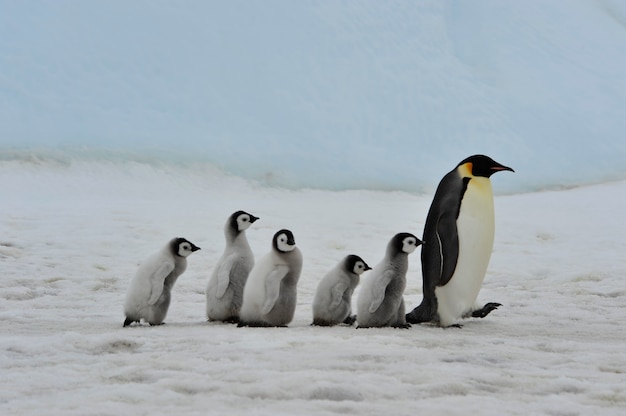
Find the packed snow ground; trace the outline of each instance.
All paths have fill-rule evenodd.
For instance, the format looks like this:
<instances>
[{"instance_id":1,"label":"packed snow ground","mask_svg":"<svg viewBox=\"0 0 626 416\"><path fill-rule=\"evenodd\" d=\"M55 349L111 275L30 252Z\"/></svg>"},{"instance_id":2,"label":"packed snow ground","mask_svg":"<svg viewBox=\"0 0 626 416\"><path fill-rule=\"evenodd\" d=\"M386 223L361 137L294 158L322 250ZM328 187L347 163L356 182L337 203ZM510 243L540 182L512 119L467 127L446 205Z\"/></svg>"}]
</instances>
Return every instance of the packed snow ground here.
<instances>
[{"instance_id":1,"label":"packed snow ground","mask_svg":"<svg viewBox=\"0 0 626 416\"><path fill-rule=\"evenodd\" d=\"M400 192L285 190L260 186L208 169L187 170L130 163L0 163L0 270L0 413L5 415L234 414L359 414L481 414L618 415L626 411L626 360L624 320L626 308L626 245L625 241L626 181L560 191L496 197L496 233L494 253L480 299L504 304L484 320L467 320L463 329L445 329L421 324L408 330L311 327L311 302L318 280L346 254L357 253L373 266L382 258L388 239L399 230L420 234L432 196ZM232 326L205 322L204 290L210 273L224 246L223 225L229 213L242 208L262 218L246 232L257 258L269 250L272 234L281 227L291 228L305 259L295 319L287 329L239 328ZM166 326L122 328L122 307L128 282L140 262L174 236L184 236L203 248L189 258L189 267L176 284ZM419 251L411 255L405 300L409 309L421 300ZM495 191L508 172L493 177Z\"/></svg>"}]
</instances>

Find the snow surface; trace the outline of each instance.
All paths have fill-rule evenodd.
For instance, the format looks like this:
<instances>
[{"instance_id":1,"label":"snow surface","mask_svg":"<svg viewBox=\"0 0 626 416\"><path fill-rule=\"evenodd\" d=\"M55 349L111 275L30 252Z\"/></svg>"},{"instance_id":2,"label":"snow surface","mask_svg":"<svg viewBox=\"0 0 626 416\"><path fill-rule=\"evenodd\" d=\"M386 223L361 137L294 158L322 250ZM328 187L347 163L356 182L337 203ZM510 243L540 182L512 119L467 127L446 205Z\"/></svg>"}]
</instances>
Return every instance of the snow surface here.
<instances>
[{"instance_id":1,"label":"snow surface","mask_svg":"<svg viewBox=\"0 0 626 416\"><path fill-rule=\"evenodd\" d=\"M442 1L396 2L285 1L239 2L145 0L93 2L68 0L0 1L0 415L241 414L349 414L614 415L626 413L626 311L626 180L626 2L615 0ZM484 320L471 320L460 330L421 325L407 330L309 327L316 282L346 254L359 254L371 265L381 260L389 238L402 230L420 235L437 181L464 157L482 152L517 171L495 175L496 235L494 251L480 299L504 304ZM227 216L241 208L261 217L246 233L257 258L269 251L272 234L283 226L293 231L305 261L295 318L289 329L242 328L205 322L204 288L224 245L222 227ZM166 326L122 328L122 307L128 283L140 262L174 236L184 236L203 248L189 258L189 267L175 285ZM410 309L421 300L419 252L411 255L405 302Z\"/></svg>"},{"instance_id":2,"label":"snow surface","mask_svg":"<svg viewBox=\"0 0 626 416\"><path fill-rule=\"evenodd\" d=\"M0 149L62 146L150 151L167 158L205 160L233 173L291 188L366 189L432 191L440 176L440 168L474 153L485 153L523 173L502 184L499 191L509 193L626 178L626 20L626 2L621 0L421 1L300 1L110 0L106 1L44 0L15 1L0 0Z\"/></svg>"},{"instance_id":3,"label":"snow surface","mask_svg":"<svg viewBox=\"0 0 626 416\"><path fill-rule=\"evenodd\" d=\"M626 359L624 322L626 307L626 244L625 239L626 181L570 189L496 197L496 236L493 256L479 300L500 302L504 305L483 320L468 320L462 329L443 329L421 324L408 330L311 327L311 305L318 280L346 254L355 253L374 265L382 258L388 239L398 231L421 233L432 195L403 192L290 190L262 186L201 167L195 170L173 165L79 161L68 162L31 160L0 160L0 271L0 413L4 415L236 414L257 415L302 414L312 415L469 414L623 415L626 410ZM287 329L243 328L205 322L204 288L224 246L222 226L227 216L241 208L261 217L246 233L257 258L269 250L272 234L282 226L292 229L305 258L295 319ZM174 236L184 236L203 248L189 257L189 267L176 283L166 326L122 328L124 296L130 279L140 262ZM418 252L412 254L405 298L410 308L422 299ZM495 190L516 174L502 173L492 177Z\"/></svg>"}]
</instances>

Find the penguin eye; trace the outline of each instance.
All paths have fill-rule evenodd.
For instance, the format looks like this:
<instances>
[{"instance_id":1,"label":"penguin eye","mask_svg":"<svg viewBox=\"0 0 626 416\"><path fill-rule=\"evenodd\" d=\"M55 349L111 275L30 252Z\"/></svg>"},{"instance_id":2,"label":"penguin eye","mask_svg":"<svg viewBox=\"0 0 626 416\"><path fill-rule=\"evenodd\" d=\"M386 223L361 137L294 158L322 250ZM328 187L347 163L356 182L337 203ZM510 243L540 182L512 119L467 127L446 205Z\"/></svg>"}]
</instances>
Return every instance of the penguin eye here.
<instances>
[{"instance_id":1,"label":"penguin eye","mask_svg":"<svg viewBox=\"0 0 626 416\"><path fill-rule=\"evenodd\" d=\"M248 220L249 220L247 216L244 216L241 218L243 222L248 222Z\"/></svg>"},{"instance_id":2,"label":"penguin eye","mask_svg":"<svg viewBox=\"0 0 626 416\"><path fill-rule=\"evenodd\" d=\"M190 246L187 244L183 244L182 247L183 250L190 250Z\"/></svg>"}]
</instances>

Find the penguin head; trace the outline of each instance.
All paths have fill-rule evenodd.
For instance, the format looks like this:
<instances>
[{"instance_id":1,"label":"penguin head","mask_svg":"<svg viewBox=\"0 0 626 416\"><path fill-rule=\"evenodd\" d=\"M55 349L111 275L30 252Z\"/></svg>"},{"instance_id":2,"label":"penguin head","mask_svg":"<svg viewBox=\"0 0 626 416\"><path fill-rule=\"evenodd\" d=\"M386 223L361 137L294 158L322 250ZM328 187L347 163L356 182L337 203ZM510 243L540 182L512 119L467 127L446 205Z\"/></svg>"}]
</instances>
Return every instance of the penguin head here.
<instances>
[{"instance_id":1,"label":"penguin head","mask_svg":"<svg viewBox=\"0 0 626 416\"><path fill-rule=\"evenodd\" d=\"M182 257L186 257L196 251L200 250L200 247L198 247L186 239L181 237L171 240L170 244L170 248L173 253L178 256Z\"/></svg>"},{"instance_id":2,"label":"penguin head","mask_svg":"<svg viewBox=\"0 0 626 416\"><path fill-rule=\"evenodd\" d=\"M357 275L360 275L366 271L372 268L366 264L364 260L360 257L356 255L348 255L346 258L345 265L346 269L349 273L353 273Z\"/></svg>"},{"instance_id":3,"label":"penguin head","mask_svg":"<svg viewBox=\"0 0 626 416\"><path fill-rule=\"evenodd\" d=\"M237 232L245 231L254 222L260 218L255 216L244 211L241 210L234 213L230 216L229 223L231 228Z\"/></svg>"},{"instance_id":4,"label":"penguin head","mask_svg":"<svg viewBox=\"0 0 626 416\"><path fill-rule=\"evenodd\" d=\"M273 248L282 253L292 252L296 247L296 245L293 233L289 230L285 229L282 229L275 234L272 242Z\"/></svg>"},{"instance_id":5,"label":"penguin head","mask_svg":"<svg viewBox=\"0 0 626 416\"><path fill-rule=\"evenodd\" d=\"M420 245L424 243L414 235L410 233L398 233L391 240L389 245L392 250L396 253L402 253L409 254L413 252Z\"/></svg>"},{"instance_id":6,"label":"penguin head","mask_svg":"<svg viewBox=\"0 0 626 416\"><path fill-rule=\"evenodd\" d=\"M484 177L488 178L495 173L501 171L508 171L515 172L512 168L503 165L484 155L474 155L465 159L458 164L457 168L463 166L468 169L472 176L479 177Z\"/></svg>"}]
</instances>

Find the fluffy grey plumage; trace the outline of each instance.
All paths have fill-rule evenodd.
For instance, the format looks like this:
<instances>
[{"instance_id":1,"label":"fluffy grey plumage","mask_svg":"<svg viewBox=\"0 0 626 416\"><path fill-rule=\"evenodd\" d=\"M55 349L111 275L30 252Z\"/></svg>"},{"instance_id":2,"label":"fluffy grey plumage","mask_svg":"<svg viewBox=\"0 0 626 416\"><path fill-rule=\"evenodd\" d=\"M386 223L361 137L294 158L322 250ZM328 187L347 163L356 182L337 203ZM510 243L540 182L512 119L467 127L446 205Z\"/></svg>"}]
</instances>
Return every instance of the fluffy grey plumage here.
<instances>
[{"instance_id":1,"label":"fluffy grey plumage","mask_svg":"<svg viewBox=\"0 0 626 416\"><path fill-rule=\"evenodd\" d=\"M243 304L241 309L239 326L286 326L293 320L297 298L297 286L302 267L302 255L300 251L295 245L295 240L291 231L282 229L275 234L272 243L272 250L257 262L251 272L244 290Z\"/></svg>"},{"instance_id":2,"label":"fluffy grey plumage","mask_svg":"<svg viewBox=\"0 0 626 416\"><path fill-rule=\"evenodd\" d=\"M162 249L148 258L142 263L131 281L127 294L124 308L126 317L124 327L134 322L140 322L142 319L152 325L162 324L167 314L171 299L171 290L179 276L186 270L187 264L186 257L200 248L183 238L174 238Z\"/></svg>"},{"instance_id":3,"label":"fluffy grey plumage","mask_svg":"<svg viewBox=\"0 0 626 416\"><path fill-rule=\"evenodd\" d=\"M206 308L207 318L212 321L238 322L240 309L243 301L243 290L249 274L254 265L254 256L248 242L245 230L259 218L243 211L237 211L228 218L224 227L226 246L224 252L216 265L209 280L206 292Z\"/></svg>"},{"instance_id":4,"label":"fluffy grey plumage","mask_svg":"<svg viewBox=\"0 0 626 416\"><path fill-rule=\"evenodd\" d=\"M422 242L414 235L407 233L399 233L394 236L388 244L385 256L380 263L376 265L364 281L361 287L357 304L357 322L359 328L391 326L405 328L409 326L406 322L403 295L406 284L406 275L408 268L408 255L416 249Z\"/></svg>"},{"instance_id":5,"label":"fluffy grey plumage","mask_svg":"<svg viewBox=\"0 0 626 416\"><path fill-rule=\"evenodd\" d=\"M318 284L313 303L313 325L328 326L332 326L343 323L351 325L355 322L355 317L351 315L351 307L352 295L359 282L361 274L371 268L357 255L348 255L334 267L331 271L326 274Z\"/></svg>"}]
</instances>

